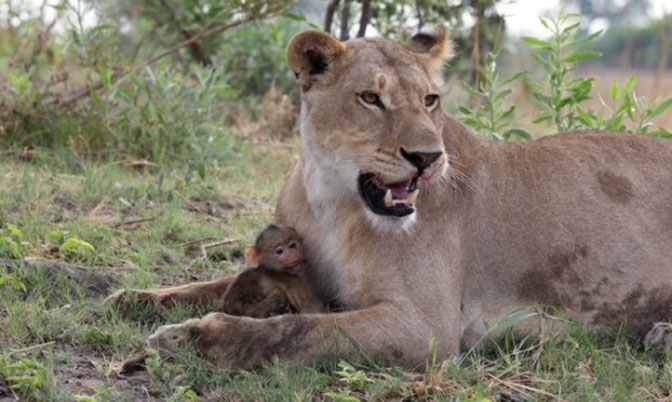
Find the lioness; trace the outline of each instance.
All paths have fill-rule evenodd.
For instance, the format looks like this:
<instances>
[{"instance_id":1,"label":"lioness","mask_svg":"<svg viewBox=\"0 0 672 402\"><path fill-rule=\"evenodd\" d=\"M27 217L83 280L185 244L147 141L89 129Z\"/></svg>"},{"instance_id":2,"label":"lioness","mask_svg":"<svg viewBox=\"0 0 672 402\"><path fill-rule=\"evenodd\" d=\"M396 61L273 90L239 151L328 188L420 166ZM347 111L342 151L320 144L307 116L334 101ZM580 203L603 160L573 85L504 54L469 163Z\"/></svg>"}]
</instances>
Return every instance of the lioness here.
<instances>
[{"instance_id":1,"label":"lioness","mask_svg":"<svg viewBox=\"0 0 672 402\"><path fill-rule=\"evenodd\" d=\"M626 323L639 335L655 322L672 316L672 142L660 138L595 132L566 133L525 143L497 144L477 135L443 111L439 90L439 68L453 52L444 27L418 34L402 45L383 39L356 39L342 43L324 32L310 31L297 34L288 45L287 58L302 89L300 158L288 176L277 203L277 221L294 227L304 237L311 281L325 300L345 311L330 314L288 315L264 319L234 317L219 313L159 328L148 340L151 346L169 349L185 338L224 367L250 368L277 356L290 365L303 365L324 354L359 362L363 355L397 363L420 364L427 357L429 340L435 337L441 355L458 354L461 340L468 344L481 338L486 328L516 308L538 304L558 306L570 318L589 326Z\"/></svg>"}]
</instances>

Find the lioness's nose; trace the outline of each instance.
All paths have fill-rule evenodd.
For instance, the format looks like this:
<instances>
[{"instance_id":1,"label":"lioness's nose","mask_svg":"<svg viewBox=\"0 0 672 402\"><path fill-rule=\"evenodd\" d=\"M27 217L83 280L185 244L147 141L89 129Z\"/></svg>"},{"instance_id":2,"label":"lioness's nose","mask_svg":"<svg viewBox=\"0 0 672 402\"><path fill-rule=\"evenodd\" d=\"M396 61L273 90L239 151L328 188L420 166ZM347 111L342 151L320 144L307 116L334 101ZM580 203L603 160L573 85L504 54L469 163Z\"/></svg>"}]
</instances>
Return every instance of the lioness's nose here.
<instances>
[{"instance_id":1,"label":"lioness's nose","mask_svg":"<svg viewBox=\"0 0 672 402\"><path fill-rule=\"evenodd\" d=\"M442 152L407 152L405 149L401 148L401 155L406 159L413 165L418 168L421 174L423 170L428 167L442 155Z\"/></svg>"}]
</instances>

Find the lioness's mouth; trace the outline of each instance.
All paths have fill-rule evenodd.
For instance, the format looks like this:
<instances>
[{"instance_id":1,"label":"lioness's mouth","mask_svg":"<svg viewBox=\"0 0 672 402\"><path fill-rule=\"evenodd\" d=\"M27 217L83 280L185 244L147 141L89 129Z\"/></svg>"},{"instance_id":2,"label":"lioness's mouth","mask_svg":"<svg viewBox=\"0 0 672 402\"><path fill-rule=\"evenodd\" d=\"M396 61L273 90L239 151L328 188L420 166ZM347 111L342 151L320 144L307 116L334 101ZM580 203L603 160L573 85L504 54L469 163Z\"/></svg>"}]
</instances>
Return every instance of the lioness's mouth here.
<instances>
[{"instance_id":1,"label":"lioness's mouth","mask_svg":"<svg viewBox=\"0 0 672 402\"><path fill-rule=\"evenodd\" d=\"M358 186L360 195L369 209L376 214L401 217L411 214L415 211L414 205L420 190L417 187L417 177L403 181L389 184L384 182L371 173L361 173L358 178Z\"/></svg>"}]
</instances>

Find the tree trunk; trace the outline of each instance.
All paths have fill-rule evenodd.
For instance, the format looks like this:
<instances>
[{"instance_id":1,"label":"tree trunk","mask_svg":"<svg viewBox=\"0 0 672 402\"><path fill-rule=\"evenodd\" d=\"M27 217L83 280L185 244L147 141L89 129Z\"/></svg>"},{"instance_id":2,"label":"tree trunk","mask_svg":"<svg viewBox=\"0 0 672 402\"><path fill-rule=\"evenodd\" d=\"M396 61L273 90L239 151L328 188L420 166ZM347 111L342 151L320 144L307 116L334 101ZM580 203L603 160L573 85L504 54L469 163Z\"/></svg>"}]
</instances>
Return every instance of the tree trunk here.
<instances>
[{"instance_id":1,"label":"tree trunk","mask_svg":"<svg viewBox=\"0 0 672 402\"><path fill-rule=\"evenodd\" d=\"M332 29L333 17L337 7L339 6L340 0L331 0L327 6L325 14L325 18L324 29L326 32L331 34Z\"/></svg>"},{"instance_id":2,"label":"tree trunk","mask_svg":"<svg viewBox=\"0 0 672 402\"><path fill-rule=\"evenodd\" d=\"M366 29L370 21L371 17L371 7L370 0L362 0L362 8L358 31L357 33L357 37L364 37L365 35Z\"/></svg>"},{"instance_id":3,"label":"tree trunk","mask_svg":"<svg viewBox=\"0 0 672 402\"><path fill-rule=\"evenodd\" d=\"M344 0L343 6L341 10L341 31L339 39L342 41L346 41L350 38L349 33L349 23L351 7L351 0Z\"/></svg>"}]
</instances>

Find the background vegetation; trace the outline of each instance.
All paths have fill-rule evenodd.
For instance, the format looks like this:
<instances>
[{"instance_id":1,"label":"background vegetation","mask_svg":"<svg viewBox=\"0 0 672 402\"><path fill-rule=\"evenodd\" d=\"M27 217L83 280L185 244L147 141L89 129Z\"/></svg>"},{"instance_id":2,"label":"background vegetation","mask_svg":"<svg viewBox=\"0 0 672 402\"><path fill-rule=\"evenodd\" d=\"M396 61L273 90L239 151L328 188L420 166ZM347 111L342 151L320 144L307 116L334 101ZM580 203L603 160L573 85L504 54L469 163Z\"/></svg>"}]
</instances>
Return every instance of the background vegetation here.
<instances>
[{"instance_id":1,"label":"background vegetation","mask_svg":"<svg viewBox=\"0 0 672 402\"><path fill-rule=\"evenodd\" d=\"M284 49L291 35L304 28L325 28L341 38L378 34L402 40L424 25L442 21L452 28L460 57L446 69L445 105L461 120L498 141L523 141L562 129L597 128L670 137L672 82L668 74L670 17L634 25L621 15L647 15L647 1L625 2L566 0L567 10L540 21L546 33L538 37L510 38L498 0L403 1L349 0L314 1L138 0L120 2L73 0L36 1L0 0L0 329L0 400L60 401L209 400L474 400L666 400L672 391L672 369L665 357L645 351L620 328L591 334L576 325L568 334L554 337L527 337L511 333L485 348L448 361L433 359L415 369L316 362L314 367L288 370L278 362L256 372L226 372L187 352L168 362L151 357L145 371L119 376L118 365L143 347L144 338L158 325L202 313L179 306L160 317L138 305L122 312L104 306L100 297L113 288L161 286L210 279L240 268L240 249L272 215L276 195L296 154L297 87L284 61ZM589 35L591 23L608 21L604 35ZM523 318L515 313L498 325L506 327Z\"/></svg>"}]
</instances>

